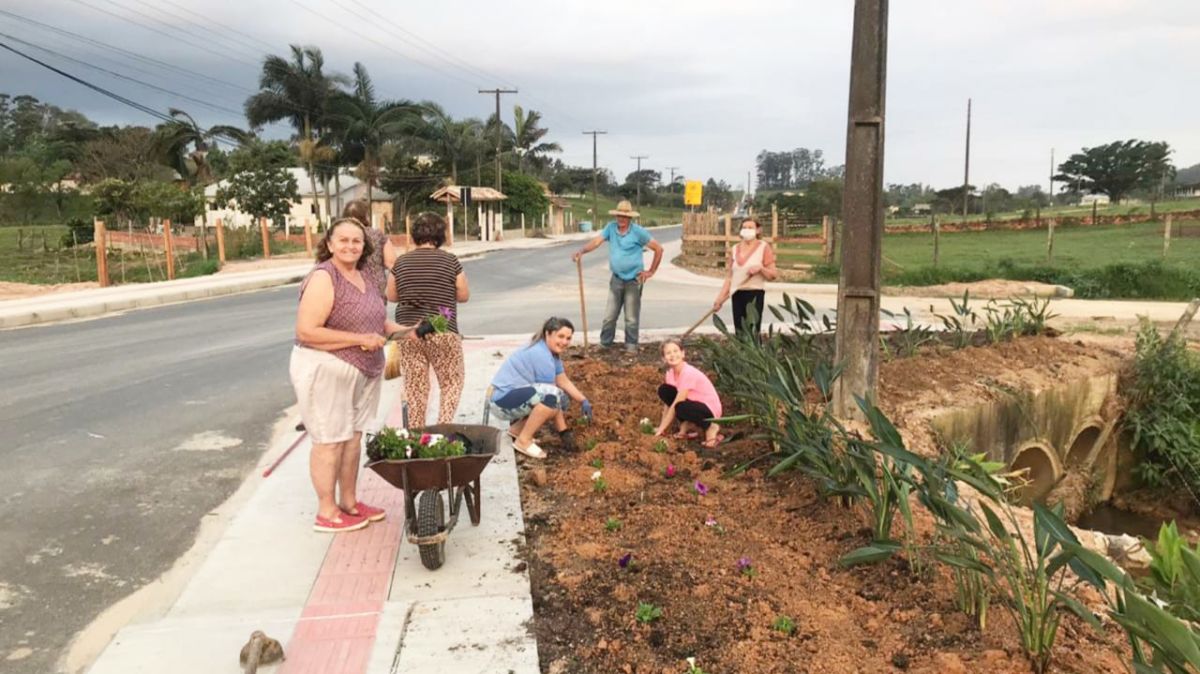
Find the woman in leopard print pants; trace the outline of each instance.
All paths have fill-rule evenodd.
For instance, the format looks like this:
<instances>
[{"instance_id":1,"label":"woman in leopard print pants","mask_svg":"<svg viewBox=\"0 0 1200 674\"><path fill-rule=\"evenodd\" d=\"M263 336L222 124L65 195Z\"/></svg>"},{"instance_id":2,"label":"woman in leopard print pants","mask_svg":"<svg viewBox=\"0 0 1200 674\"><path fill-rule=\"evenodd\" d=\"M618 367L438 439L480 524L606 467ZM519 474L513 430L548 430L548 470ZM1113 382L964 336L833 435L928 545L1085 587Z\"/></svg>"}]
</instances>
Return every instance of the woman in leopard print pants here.
<instances>
[{"instance_id":1,"label":"woman in leopard print pants","mask_svg":"<svg viewBox=\"0 0 1200 674\"><path fill-rule=\"evenodd\" d=\"M441 249L446 237L446 223L438 214L426 212L417 216L412 224L413 249L398 257L393 268L394 285L388 287L388 299L397 302L396 315L409 322L397 321L407 326L432 318L445 329L428 335L423 339L406 339L398 342L400 359L409 411L408 426L413 429L426 425L426 415L430 392L429 369L436 375L440 392L438 423L449 423L453 421L460 400L465 379L463 352L457 321L457 304L469 301L469 289L465 273L456 256Z\"/></svg>"}]
</instances>

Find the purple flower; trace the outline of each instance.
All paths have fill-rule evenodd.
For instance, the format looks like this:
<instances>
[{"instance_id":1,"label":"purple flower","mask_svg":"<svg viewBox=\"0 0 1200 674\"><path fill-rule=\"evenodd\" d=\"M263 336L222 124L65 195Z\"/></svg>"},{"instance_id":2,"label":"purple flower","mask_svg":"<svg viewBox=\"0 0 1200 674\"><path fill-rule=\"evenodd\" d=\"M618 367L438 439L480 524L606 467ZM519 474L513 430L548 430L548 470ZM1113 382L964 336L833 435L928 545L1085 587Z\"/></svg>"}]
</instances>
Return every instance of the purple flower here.
<instances>
[{"instance_id":1,"label":"purple flower","mask_svg":"<svg viewBox=\"0 0 1200 674\"><path fill-rule=\"evenodd\" d=\"M705 520L704 524L709 527L715 527L718 523L716 519L710 516Z\"/></svg>"},{"instance_id":2,"label":"purple flower","mask_svg":"<svg viewBox=\"0 0 1200 674\"><path fill-rule=\"evenodd\" d=\"M627 568L631 561L632 557L632 553L627 553L618 559L618 563L619 567L623 569Z\"/></svg>"},{"instance_id":3,"label":"purple flower","mask_svg":"<svg viewBox=\"0 0 1200 674\"><path fill-rule=\"evenodd\" d=\"M708 489L704 484L699 481L694 482L694 487L697 493L702 496L707 495Z\"/></svg>"},{"instance_id":4,"label":"purple flower","mask_svg":"<svg viewBox=\"0 0 1200 674\"><path fill-rule=\"evenodd\" d=\"M451 308L447 307L439 307L438 312L439 314L448 320L454 317L454 312Z\"/></svg>"},{"instance_id":5,"label":"purple flower","mask_svg":"<svg viewBox=\"0 0 1200 674\"><path fill-rule=\"evenodd\" d=\"M739 558L737 562L737 567L740 572L745 573L750 570L752 566L751 561L749 557L744 556Z\"/></svg>"}]
</instances>

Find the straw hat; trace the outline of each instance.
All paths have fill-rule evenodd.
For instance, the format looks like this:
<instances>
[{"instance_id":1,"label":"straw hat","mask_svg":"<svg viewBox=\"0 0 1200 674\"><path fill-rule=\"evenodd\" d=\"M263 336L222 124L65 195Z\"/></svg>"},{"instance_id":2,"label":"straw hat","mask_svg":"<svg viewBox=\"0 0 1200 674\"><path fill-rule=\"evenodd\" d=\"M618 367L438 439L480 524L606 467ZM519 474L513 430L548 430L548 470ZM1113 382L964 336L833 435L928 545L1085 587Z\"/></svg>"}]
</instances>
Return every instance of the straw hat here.
<instances>
[{"instance_id":1,"label":"straw hat","mask_svg":"<svg viewBox=\"0 0 1200 674\"><path fill-rule=\"evenodd\" d=\"M627 200L621 200L618 204L616 209L608 211L608 215L619 216L623 216L632 218L636 218L641 214L637 211L633 210L632 204Z\"/></svg>"}]
</instances>

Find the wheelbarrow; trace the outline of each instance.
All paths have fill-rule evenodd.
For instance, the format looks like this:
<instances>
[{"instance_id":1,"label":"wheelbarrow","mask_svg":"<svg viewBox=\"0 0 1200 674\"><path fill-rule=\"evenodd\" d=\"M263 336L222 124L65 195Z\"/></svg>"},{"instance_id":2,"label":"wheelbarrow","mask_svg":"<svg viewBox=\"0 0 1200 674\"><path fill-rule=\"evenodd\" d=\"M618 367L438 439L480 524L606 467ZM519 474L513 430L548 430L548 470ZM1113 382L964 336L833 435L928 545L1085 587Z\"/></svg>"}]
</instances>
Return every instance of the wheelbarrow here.
<instances>
[{"instance_id":1,"label":"wheelbarrow","mask_svg":"<svg viewBox=\"0 0 1200 674\"><path fill-rule=\"evenodd\" d=\"M478 526L481 515L481 473L498 451L500 444L500 429L483 425L443 424L425 427L415 433L460 434L469 441L468 453L461 456L425 459L384 459L370 462L366 465L392 486L403 490L405 501L405 531L408 541L418 546L422 565L431 570L439 569L445 561L445 541L457 523L462 503L465 499L472 525ZM446 519L447 500L449 504L449 520Z\"/></svg>"}]
</instances>

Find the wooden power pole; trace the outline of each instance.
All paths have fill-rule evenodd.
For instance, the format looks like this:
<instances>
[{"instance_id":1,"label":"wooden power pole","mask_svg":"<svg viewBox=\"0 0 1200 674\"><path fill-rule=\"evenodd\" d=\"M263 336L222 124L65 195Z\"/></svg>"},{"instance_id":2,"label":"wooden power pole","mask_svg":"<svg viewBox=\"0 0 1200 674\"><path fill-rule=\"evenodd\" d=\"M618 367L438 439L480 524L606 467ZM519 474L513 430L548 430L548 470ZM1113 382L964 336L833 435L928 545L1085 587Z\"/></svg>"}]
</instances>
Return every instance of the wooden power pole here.
<instances>
[{"instance_id":1,"label":"wooden power pole","mask_svg":"<svg viewBox=\"0 0 1200 674\"><path fill-rule=\"evenodd\" d=\"M879 352L878 348L883 222L884 215L883 184L888 0L855 0L848 116L845 182L843 198L844 231L842 241L842 261L839 287L835 360L845 368L835 385L833 400L835 415L860 418L855 397L873 398L877 387Z\"/></svg>"},{"instance_id":2,"label":"wooden power pole","mask_svg":"<svg viewBox=\"0 0 1200 674\"><path fill-rule=\"evenodd\" d=\"M641 173L641 163L642 159L646 159L650 157L646 155L636 155L629 158L637 160L637 167L635 175L636 179L635 183L636 187L636 201L635 206L640 209L640 195Z\"/></svg>"},{"instance_id":3,"label":"wooden power pole","mask_svg":"<svg viewBox=\"0 0 1200 674\"><path fill-rule=\"evenodd\" d=\"M495 95L496 115L496 188L498 192L502 192L502 178L501 161L502 139L502 127L500 105L500 98L502 94L514 94L518 93L518 89L505 89L498 88L486 90L482 89L477 93Z\"/></svg>"},{"instance_id":4,"label":"wooden power pole","mask_svg":"<svg viewBox=\"0 0 1200 674\"><path fill-rule=\"evenodd\" d=\"M593 205L591 222L594 230L598 230L598 219L599 215L598 208L598 187L597 139L598 135L603 135L608 132L601 130L583 131L584 135L592 135L593 139Z\"/></svg>"},{"instance_id":5,"label":"wooden power pole","mask_svg":"<svg viewBox=\"0 0 1200 674\"><path fill-rule=\"evenodd\" d=\"M971 107L972 101L968 97L966 133L965 154L964 181L963 186L963 209L962 213L964 222L967 220L969 196L969 174L970 152L971 116Z\"/></svg>"}]
</instances>

